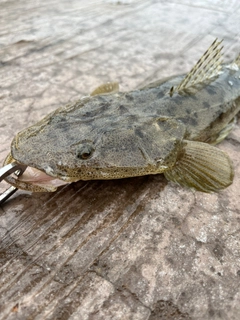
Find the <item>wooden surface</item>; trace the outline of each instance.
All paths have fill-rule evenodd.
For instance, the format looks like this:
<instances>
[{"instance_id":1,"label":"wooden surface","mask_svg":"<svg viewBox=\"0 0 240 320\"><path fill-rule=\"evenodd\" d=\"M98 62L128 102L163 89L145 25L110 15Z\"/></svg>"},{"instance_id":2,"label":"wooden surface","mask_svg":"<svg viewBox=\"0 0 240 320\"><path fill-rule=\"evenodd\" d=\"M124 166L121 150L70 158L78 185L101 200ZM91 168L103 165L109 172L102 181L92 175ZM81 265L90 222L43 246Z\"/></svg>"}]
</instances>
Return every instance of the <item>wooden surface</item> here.
<instances>
[{"instance_id":1,"label":"wooden surface","mask_svg":"<svg viewBox=\"0 0 240 320\"><path fill-rule=\"evenodd\" d=\"M219 146L228 152L233 161L236 174L233 185L218 194L205 194L191 191L167 182L162 175L112 181L78 182L61 188L55 193L30 194L21 190L0 208L0 319L61 319L104 320L215 319L234 320L240 319L240 159L240 127L238 123L229 137ZM216 37L224 40L226 60L233 59L240 50L240 1L189 1L185 0L167 1L93 1L67 0L52 1L0 0L0 139L0 157L1 163L9 151L11 140L18 131L32 124L49 112L92 91L97 85L109 81L119 81L122 91L134 89L153 80L188 71ZM2 192L7 184L1 184Z\"/></svg>"}]
</instances>

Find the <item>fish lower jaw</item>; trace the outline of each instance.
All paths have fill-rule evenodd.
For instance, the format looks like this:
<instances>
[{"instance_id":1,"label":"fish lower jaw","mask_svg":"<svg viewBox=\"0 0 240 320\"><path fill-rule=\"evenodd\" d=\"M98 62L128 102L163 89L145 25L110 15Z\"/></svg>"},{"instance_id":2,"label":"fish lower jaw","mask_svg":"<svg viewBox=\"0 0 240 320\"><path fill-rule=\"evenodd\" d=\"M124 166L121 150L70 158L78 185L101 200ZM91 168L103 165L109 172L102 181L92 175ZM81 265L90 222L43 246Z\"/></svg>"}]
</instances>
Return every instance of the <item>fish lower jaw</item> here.
<instances>
[{"instance_id":1,"label":"fish lower jaw","mask_svg":"<svg viewBox=\"0 0 240 320\"><path fill-rule=\"evenodd\" d=\"M60 186L65 185L69 183L68 181L64 181L58 178L53 177L35 168L31 167L27 167L27 168L23 174L17 179L21 182L22 182L33 185L34 186L39 186L45 188L52 187L56 188Z\"/></svg>"},{"instance_id":2,"label":"fish lower jaw","mask_svg":"<svg viewBox=\"0 0 240 320\"><path fill-rule=\"evenodd\" d=\"M4 180L10 184L20 189L35 192L51 192L55 191L60 186L65 185L69 183L69 181L60 179L47 174L35 168L28 166L22 175L18 176L14 174L7 176ZM4 165L7 165L13 162L21 163L13 157L11 153L9 153L4 161Z\"/></svg>"},{"instance_id":3,"label":"fish lower jaw","mask_svg":"<svg viewBox=\"0 0 240 320\"><path fill-rule=\"evenodd\" d=\"M69 183L69 181L64 181L55 177L50 176L43 172L35 168L31 167L27 167L27 168L21 176L18 176L14 174L7 176L4 180L10 184L20 189L33 192L54 192L60 186L65 185Z\"/></svg>"}]
</instances>

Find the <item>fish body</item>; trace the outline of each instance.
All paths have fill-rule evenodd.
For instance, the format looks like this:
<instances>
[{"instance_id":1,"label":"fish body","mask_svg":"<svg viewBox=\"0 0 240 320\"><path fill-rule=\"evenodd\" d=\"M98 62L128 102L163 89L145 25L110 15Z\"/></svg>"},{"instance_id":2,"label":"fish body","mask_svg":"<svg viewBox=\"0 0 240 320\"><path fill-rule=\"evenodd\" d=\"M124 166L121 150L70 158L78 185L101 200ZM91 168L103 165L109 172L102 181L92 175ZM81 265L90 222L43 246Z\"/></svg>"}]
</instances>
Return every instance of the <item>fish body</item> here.
<instances>
[{"instance_id":1,"label":"fish body","mask_svg":"<svg viewBox=\"0 0 240 320\"><path fill-rule=\"evenodd\" d=\"M18 187L34 191L52 191L56 189L57 184L49 182L47 177L51 177L51 181L60 181L67 183L79 180L108 179L115 179L152 174L164 173L168 179L201 191L209 192L221 190L232 183L233 175L231 160L224 152L210 145L221 141L231 130L234 118L240 109L240 64L238 59L228 65L222 65L220 60L221 54L220 42L216 40L187 76L177 76L164 81L157 81L143 88L126 93L114 91L110 84L107 88L102 86L91 95L66 106L59 108L34 125L20 132L13 140L10 155L6 158L5 165L13 160L38 170L30 177L23 176L17 180L11 177L7 180Z\"/></svg>"}]
</instances>

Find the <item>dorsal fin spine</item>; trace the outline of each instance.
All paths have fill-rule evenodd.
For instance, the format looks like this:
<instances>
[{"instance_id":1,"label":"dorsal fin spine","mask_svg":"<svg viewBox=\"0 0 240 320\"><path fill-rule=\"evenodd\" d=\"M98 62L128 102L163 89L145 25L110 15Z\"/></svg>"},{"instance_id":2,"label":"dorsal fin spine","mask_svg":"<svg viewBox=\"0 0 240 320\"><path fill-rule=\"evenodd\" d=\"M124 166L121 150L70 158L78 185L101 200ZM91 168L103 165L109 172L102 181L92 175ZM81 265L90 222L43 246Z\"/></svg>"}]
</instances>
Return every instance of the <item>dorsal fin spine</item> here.
<instances>
[{"instance_id":1,"label":"dorsal fin spine","mask_svg":"<svg viewBox=\"0 0 240 320\"><path fill-rule=\"evenodd\" d=\"M195 65L177 87L171 91L181 91L194 85L198 83L204 82L206 80L210 79L210 78L218 75L221 69L222 59L222 52L223 46L219 47L222 42L217 40L216 38L209 48L202 56Z\"/></svg>"},{"instance_id":2,"label":"dorsal fin spine","mask_svg":"<svg viewBox=\"0 0 240 320\"><path fill-rule=\"evenodd\" d=\"M210 51L214 46L216 43L217 39L215 39L215 40L209 48L197 62L187 75L179 85L177 88L177 90L181 90L191 77L194 76L199 69L200 67L201 69L202 65L206 64L207 61L212 52ZM203 69L202 72L204 71Z\"/></svg>"}]
</instances>

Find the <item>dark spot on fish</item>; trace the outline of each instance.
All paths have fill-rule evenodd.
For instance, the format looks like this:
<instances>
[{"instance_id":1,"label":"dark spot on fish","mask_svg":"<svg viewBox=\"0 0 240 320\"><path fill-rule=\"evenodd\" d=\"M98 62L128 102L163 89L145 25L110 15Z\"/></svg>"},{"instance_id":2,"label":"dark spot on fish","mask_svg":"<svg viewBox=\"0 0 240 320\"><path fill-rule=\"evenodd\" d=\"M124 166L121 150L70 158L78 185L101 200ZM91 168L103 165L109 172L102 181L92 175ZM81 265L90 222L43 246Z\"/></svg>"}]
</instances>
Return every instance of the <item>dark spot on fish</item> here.
<instances>
[{"instance_id":1,"label":"dark spot on fish","mask_svg":"<svg viewBox=\"0 0 240 320\"><path fill-rule=\"evenodd\" d=\"M190 118L189 120L189 124L191 124L193 126L197 126L198 122L197 119L194 118Z\"/></svg>"},{"instance_id":2,"label":"dark spot on fish","mask_svg":"<svg viewBox=\"0 0 240 320\"><path fill-rule=\"evenodd\" d=\"M102 115L105 111L109 109L110 105L110 103L106 102L107 103L103 103L99 104L99 107L93 110L85 112L86 113L81 116L83 117L88 117L90 118Z\"/></svg>"},{"instance_id":3,"label":"dark spot on fish","mask_svg":"<svg viewBox=\"0 0 240 320\"><path fill-rule=\"evenodd\" d=\"M130 101L133 101L133 96L132 95L127 93L126 95L125 93L125 98Z\"/></svg>"},{"instance_id":4,"label":"dark spot on fish","mask_svg":"<svg viewBox=\"0 0 240 320\"><path fill-rule=\"evenodd\" d=\"M203 102L203 107L208 109L209 107L210 109L210 104L207 102Z\"/></svg>"},{"instance_id":5,"label":"dark spot on fish","mask_svg":"<svg viewBox=\"0 0 240 320\"><path fill-rule=\"evenodd\" d=\"M105 96L98 95L94 97L97 99L95 100L100 101L98 100L105 102L106 98Z\"/></svg>"},{"instance_id":6,"label":"dark spot on fish","mask_svg":"<svg viewBox=\"0 0 240 320\"><path fill-rule=\"evenodd\" d=\"M182 101L185 101L186 98L184 96L178 95L176 97L175 95L175 100L178 105L180 105L184 102Z\"/></svg>"},{"instance_id":7,"label":"dark spot on fish","mask_svg":"<svg viewBox=\"0 0 240 320\"><path fill-rule=\"evenodd\" d=\"M122 115L128 113L129 113L128 107L127 109L125 106L121 105L117 108L119 109L119 114Z\"/></svg>"},{"instance_id":8,"label":"dark spot on fish","mask_svg":"<svg viewBox=\"0 0 240 320\"><path fill-rule=\"evenodd\" d=\"M209 128L212 129L213 129L215 125L215 121L214 121L210 123Z\"/></svg>"},{"instance_id":9,"label":"dark spot on fish","mask_svg":"<svg viewBox=\"0 0 240 320\"><path fill-rule=\"evenodd\" d=\"M61 123L66 121L66 118L64 117L60 114L59 115L55 115L51 117L48 121L48 124L56 124Z\"/></svg>"},{"instance_id":10,"label":"dark spot on fish","mask_svg":"<svg viewBox=\"0 0 240 320\"><path fill-rule=\"evenodd\" d=\"M219 120L224 120L226 116L226 114L222 112L221 112L218 117Z\"/></svg>"},{"instance_id":11,"label":"dark spot on fish","mask_svg":"<svg viewBox=\"0 0 240 320\"><path fill-rule=\"evenodd\" d=\"M177 106L173 104L174 105L170 105L166 108L167 112L167 115L170 116L175 116L177 108ZM163 114L162 113L162 111L160 108L157 113L159 115Z\"/></svg>"},{"instance_id":12,"label":"dark spot on fish","mask_svg":"<svg viewBox=\"0 0 240 320\"><path fill-rule=\"evenodd\" d=\"M138 115L129 115L127 118L128 122L130 125L131 126L133 125L131 124L138 123L140 118L139 117Z\"/></svg>"},{"instance_id":13,"label":"dark spot on fish","mask_svg":"<svg viewBox=\"0 0 240 320\"><path fill-rule=\"evenodd\" d=\"M198 100L198 99L195 94L190 94L189 97L190 98L195 101Z\"/></svg>"},{"instance_id":14,"label":"dark spot on fish","mask_svg":"<svg viewBox=\"0 0 240 320\"><path fill-rule=\"evenodd\" d=\"M66 117L61 115L58 115L58 118L59 122L65 122L66 121Z\"/></svg>"},{"instance_id":15,"label":"dark spot on fish","mask_svg":"<svg viewBox=\"0 0 240 320\"><path fill-rule=\"evenodd\" d=\"M216 93L216 92L213 87L209 86L206 86L206 88L207 92L211 95L215 95Z\"/></svg>"},{"instance_id":16,"label":"dark spot on fish","mask_svg":"<svg viewBox=\"0 0 240 320\"><path fill-rule=\"evenodd\" d=\"M160 99L164 97L165 93L162 91L160 91L157 95L156 97L158 98L156 99Z\"/></svg>"},{"instance_id":17,"label":"dark spot on fish","mask_svg":"<svg viewBox=\"0 0 240 320\"><path fill-rule=\"evenodd\" d=\"M213 252L216 257L220 260L221 260L224 254L224 250L222 246L221 245L217 243L213 249Z\"/></svg>"},{"instance_id":18,"label":"dark spot on fish","mask_svg":"<svg viewBox=\"0 0 240 320\"><path fill-rule=\"evenodd\" d=\"M109 101L107 101L100 104L100 107L102 111L103 111L110 107L111 105L111 100Z\"/></svg>"},{"instance_id":19,"label":"dark spot on fish","mask_svg":"<svg viewBox=\"0 0 240 320\"><path fill-rule=\"evenodd\" d=\"M141 138L144 138L144 134L143 134L142 130L141 130L138 128L135 129L135 134Z\"/></svg>"},{"instance_id":20,"label":"dark spot on fish","mask_svg":"<svg viewBox=\"0 0 240 320\"><path fill-rule=\"evenodd\" d=\"M62 132L67 132L71 129L68 127L70 127L68 122L64 121L57 121L59 122L55 123L55 126L56 130L60 130Z\"/></svg>"},{"instance_id":21,"label":"dark spot on fish","mask_svg":"<svg viewBox=\"0 0 240 320\"><path fill-rule=\"evenodd\" d=\"M198 117L198 113L196 112L194 112L193 115L197 120Z\"/></svg>"},{"instance_id":22,"label":"dark spot on fish","mask_svg":"<svg viewBox=\"0 0 240 320\"><path fill-rule=\"evenodd\" d=\"M187 118L178 118L178 120L179 120L183 123L187 125L196 126L197 126L198 122L197 119L193 118L194 117L191 117Z\"/></svg>"}]
</instances>

